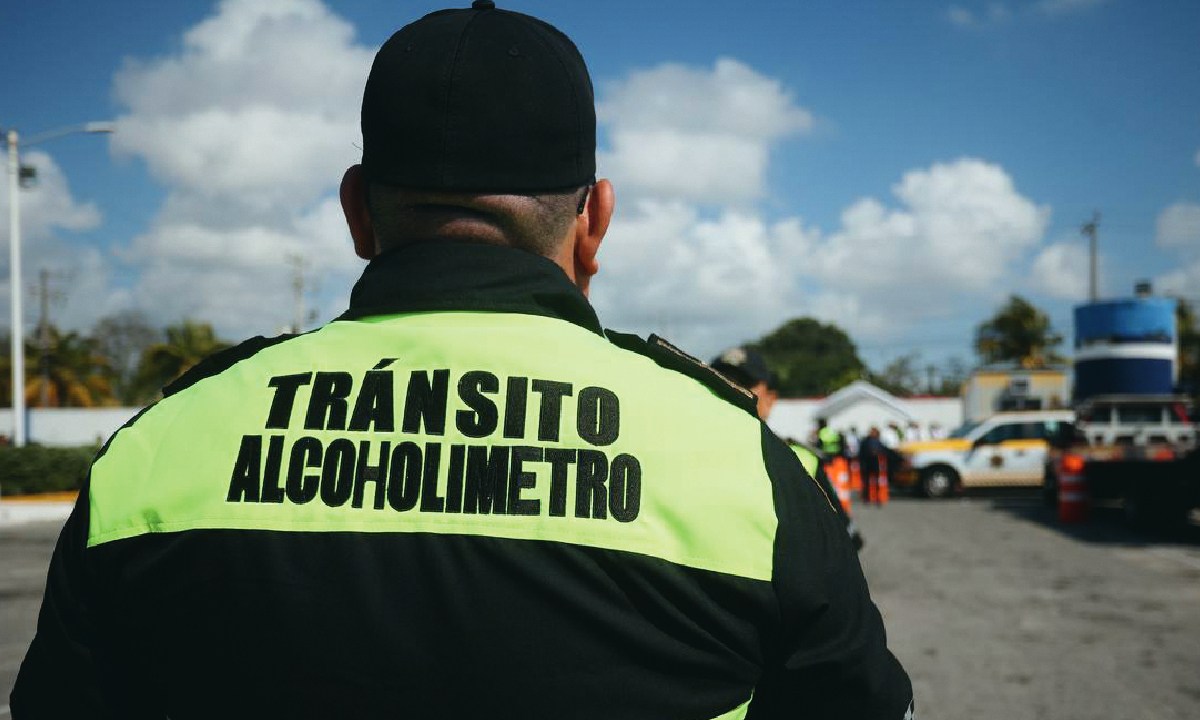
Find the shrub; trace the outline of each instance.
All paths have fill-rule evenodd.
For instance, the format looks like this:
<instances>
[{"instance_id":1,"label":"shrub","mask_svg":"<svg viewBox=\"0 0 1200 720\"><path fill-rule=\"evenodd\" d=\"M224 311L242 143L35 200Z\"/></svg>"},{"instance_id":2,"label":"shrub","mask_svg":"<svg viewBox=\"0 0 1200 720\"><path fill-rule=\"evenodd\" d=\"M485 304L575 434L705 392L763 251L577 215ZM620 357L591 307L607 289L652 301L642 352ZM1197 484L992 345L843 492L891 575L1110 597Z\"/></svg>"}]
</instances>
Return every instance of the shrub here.
<instances>
[{"instance_id":1,"label":"shrub","mask_svg":"<svg viewBox=\"0 0 1200 720\"><path fill-rule=\"evenodd\" d=\"M31 445L24 447L0 447L0 492L5 496L77 490L81 488L89 467L99 448L94 446L64 448Z\"/></svg>"}]
</instances>

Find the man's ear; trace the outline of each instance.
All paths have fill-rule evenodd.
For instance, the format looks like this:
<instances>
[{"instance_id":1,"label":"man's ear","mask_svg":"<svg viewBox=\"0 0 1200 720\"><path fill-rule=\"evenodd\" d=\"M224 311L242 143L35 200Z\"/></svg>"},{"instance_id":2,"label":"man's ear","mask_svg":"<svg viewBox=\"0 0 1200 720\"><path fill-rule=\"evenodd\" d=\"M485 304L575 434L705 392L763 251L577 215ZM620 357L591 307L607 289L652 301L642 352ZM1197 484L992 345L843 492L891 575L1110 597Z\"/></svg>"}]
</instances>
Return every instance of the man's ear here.
<instances>
[{"instance_id":1,"label":"man's ear","mask_svg":"<svg viewBox=\"0 0 1200 720\"><path fill-rule=\"evenodd\" d=\"M356 164L346 170L340 186L340 199L345 218L352 238L356 254L362 259L370 260L378 254L379 249L375 237L367 201L367 185L361 164Z\"/></svg>"},{"instance_id":2,"label":"man's ear","mask_svg":"<svg viewBox=\"0 0 1200 720\"><path fill-rule=\"evenodd\" d=\"M576 218L574 252L574 269L575 283L586 296L590 278L599 272L598 253L602 241L609 227L615 206L615 195L611 182L606 179L601 179L590 189L583 212Z\"/></svg>"}]
</instances>

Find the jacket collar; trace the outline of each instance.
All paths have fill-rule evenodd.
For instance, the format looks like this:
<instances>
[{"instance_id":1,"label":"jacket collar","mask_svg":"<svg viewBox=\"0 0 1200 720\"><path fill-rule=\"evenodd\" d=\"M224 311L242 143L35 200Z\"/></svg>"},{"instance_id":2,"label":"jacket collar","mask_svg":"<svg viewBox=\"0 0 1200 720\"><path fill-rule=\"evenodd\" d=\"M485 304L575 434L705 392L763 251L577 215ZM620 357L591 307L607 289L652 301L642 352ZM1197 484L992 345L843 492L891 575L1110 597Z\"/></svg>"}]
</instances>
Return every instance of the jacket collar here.
<instances>
[{"instance_id":1,"label":"jacket collar","mask_svg":"<svg viewBox=\"0 0 1200 720\"><path fill-rule=\"evenodd\" d=\"M433 241L414 243L383 253L372 260L352 290L349 310L338 319L351 320L372 316L424 311L465 310L522 313L563 319L603 335L603 331L594 310L580 291L557 265L549 259L518 249L478 243Z\"/></svg>"}]
</instances>

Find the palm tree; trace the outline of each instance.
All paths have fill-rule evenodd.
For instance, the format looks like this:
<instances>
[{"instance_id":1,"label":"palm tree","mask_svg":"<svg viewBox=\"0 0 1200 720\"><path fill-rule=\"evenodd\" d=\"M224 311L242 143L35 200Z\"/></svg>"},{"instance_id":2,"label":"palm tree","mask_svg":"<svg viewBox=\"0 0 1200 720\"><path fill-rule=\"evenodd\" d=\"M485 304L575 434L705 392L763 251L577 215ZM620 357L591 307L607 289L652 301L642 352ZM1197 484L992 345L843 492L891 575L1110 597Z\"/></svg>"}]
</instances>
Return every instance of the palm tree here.
<instances>
[{"instance_id":1,"label":"palm tree","mask_svg":"<svg viewBox=\"0 0 1200 720\"><path fill-rule=\"evenodd\" d=\"M1020 296L1012 295L1008 301L994 316L977 327L975 345L976 351L986 363L1014 361L1027 368L1038 368L1063 362L1063 358L1052 350L1062 342L1062 336L1052 331L1049 317Z\"/></svg>"},{"instance_id":2,"label":"palm tree","mask_svg":"<svg viewBox=\"0 0 1200 720\"><path fill-rule=\"evenodd\" d=\"M166 341L147 347L142 354L135 383L139 395L147 401L160 391L163 386L178 378L189 369L210 355L227 348L231 345L217 338L210 323L186 320L181 323L165 329Z\"/></svg>"},{"instance_id":3,"label":"palm tree","mask_svg":"<svg viewBox=\"0 0 1200 720\"><path fill-rule=\"evenodd\" d=\"M114 405L116 400L111 383L111 368L92 340L72 331L63 336L54 326L48 326L38 344L26 342L25 356L34 360L26 365L24 391L27 407L90 407ZM0 405L12 406L11 354L5 353L0 356ZM10 336L2 336L0 341L5 347L9 346Z\"/></svg>"},{"instance_id":4,"label":"palm tree","mask_svg":"<svg viewBox=\"0 0 1200 720\"><path fill-rule=\"evenodd\" d=\"M44 329L43 347L30 350L29 356L38 358L36 372L27 378L25 391L28 407L92 407L117 404L112 385L112 369L106 357L100 353L93 339L72 331L64 335L51 325Z\"/></svg>"}]
</instances>

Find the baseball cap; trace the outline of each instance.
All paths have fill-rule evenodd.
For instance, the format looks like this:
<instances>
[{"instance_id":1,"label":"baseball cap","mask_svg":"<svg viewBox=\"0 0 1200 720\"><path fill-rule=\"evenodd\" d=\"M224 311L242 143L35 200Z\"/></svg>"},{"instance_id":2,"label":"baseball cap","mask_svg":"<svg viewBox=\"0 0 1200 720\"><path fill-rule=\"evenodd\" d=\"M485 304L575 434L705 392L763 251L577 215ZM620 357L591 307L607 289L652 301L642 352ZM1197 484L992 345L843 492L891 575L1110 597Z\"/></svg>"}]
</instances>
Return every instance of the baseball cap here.
<instances>
[{"instance_id":1,"label":"baseball cap","mask_svg":"<svg viewBox=\"0 0 1200 720\"><path fill-rule=\"evenodd\" d=\"M571 40L553 26L532 16L496 8L493 0L476 0L470 8L435 11L398 30L377 52L365 88L362 107L363 167L369 181L391 186L450 191L524 193L570 189L595 181L596 120L593 87L584 60Z\"/></svg>"},{"instance_id":2,"label":"baseball cap","mask_svg":"<svg viewBox=\"0 0 1200 720\"><path fill-rule=\"evenodd\" d=\"M749 347L739 346L725 350L710 363L711 367L734 382L743 387L749 389L761 382L766 383L769 387L775 385L775 379L762 355Z\"/></svg>"}]
</instances>

